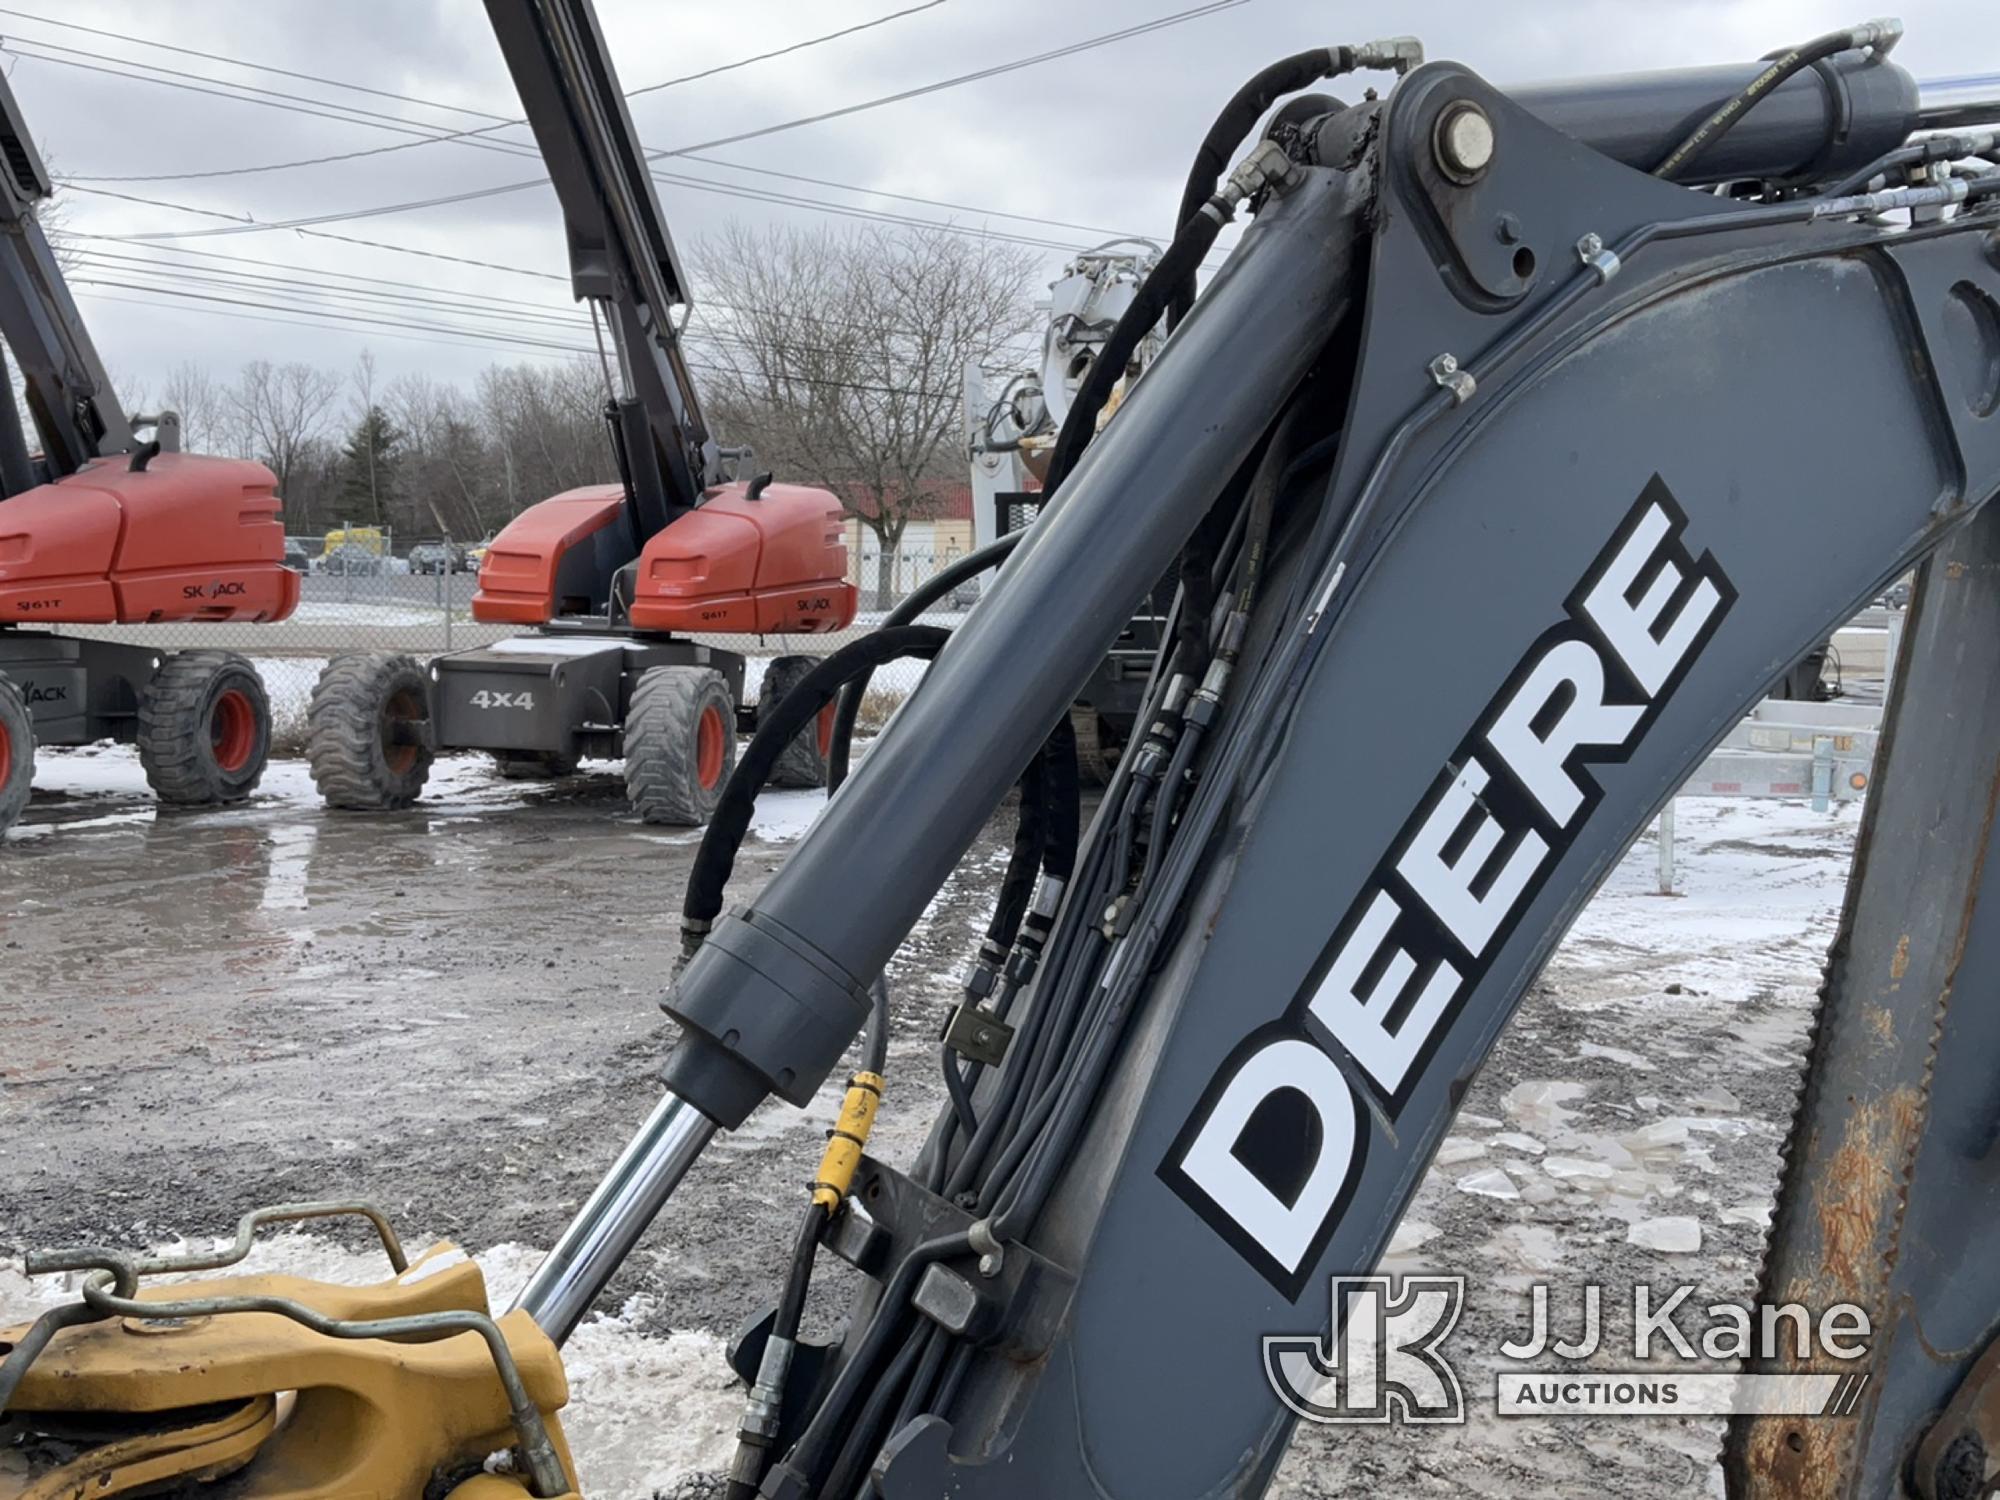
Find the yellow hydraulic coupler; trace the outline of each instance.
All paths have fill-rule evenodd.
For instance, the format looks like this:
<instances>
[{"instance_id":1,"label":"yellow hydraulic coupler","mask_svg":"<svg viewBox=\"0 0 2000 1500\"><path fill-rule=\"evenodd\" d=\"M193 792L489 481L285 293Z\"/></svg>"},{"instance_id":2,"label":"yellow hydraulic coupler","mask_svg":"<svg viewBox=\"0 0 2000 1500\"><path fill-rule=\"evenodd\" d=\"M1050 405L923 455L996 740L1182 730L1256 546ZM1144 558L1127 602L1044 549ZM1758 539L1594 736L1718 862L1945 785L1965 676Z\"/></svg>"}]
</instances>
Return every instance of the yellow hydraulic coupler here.
<instances>
[{"instance_id":1,"label":"yellow hydraulic coupler","mask_svg":"<svg viewBox=\"0 0 2000 1500\"><path fill-rule=\"evenodd\" d=\"M849 1086L812 1185L812 1200L831 1214L843 1203L856 1172L885 1087L884 1077L873 1072L859 1071L850 1076Z\"/></svg>"},{"instance_id":2,"label":"yellow hydraulic coupler","mask_svg":"<svg viewBox=\"0 0 2000 1500\"><path fill-rule=\"evenodd\" d=\"M231 1478L230 1500L412 1500L441 1477L466 1476L446 1493L450 1500L517 1500L532 1494L577 1500L573 1463L555 1415L569 1395L558 1350L524 1312L490 1319L482 1274L462 1252L442 1244L392 1280L356 1288L279 1275L257 1275L148 1287L120 1298L105 1276L86 1295L98 1309L137 1304L132 1312L61 1330L28 1368L7 1408L8 1418L53 1438L71 1437L115 1415L121 1436L22 1481L0 1475L0 1500L68 1500L133 1494L172 1479ZM492 1337L502 1345L525 1401L546 1481L480 1471L490 1454L520 1447L523 1410L509 1400ZM293 1312L238 1310L151 1317L144 1310L248 1303L294 1308ZM395 1338L359 1336L345 1329L413 1319L418 1332ZM0 1351L14 1347L29 1330L0 1330ZM132 1417L159 1419L135 1434ZM300 1321L299 1308L321 1326Z\"/></svg>"}]
</instances>

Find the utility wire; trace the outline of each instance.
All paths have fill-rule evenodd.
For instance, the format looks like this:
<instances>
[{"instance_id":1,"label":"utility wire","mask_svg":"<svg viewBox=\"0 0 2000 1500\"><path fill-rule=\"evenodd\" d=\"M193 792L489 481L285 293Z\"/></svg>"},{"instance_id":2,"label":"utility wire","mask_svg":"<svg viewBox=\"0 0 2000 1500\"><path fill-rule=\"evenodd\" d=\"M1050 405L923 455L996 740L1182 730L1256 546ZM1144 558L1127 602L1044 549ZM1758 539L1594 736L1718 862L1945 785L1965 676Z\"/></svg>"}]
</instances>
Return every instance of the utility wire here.
<instances>
[{"instance_id":1,"label":"utility wire","mask_svg":"<svg viewBox=\"0 0 2000 1500\"><path fill-rule=\"evenodd\" d=\"M181 301L294 315L287 318L265 318L258 321L290 322L295 326L334 326L375 335L385 329L388 336L399 336L398 330L442 334L477 344L519 348L571 357L591 357L589 345L520 335L493 335L460 326L417 322L406 318L382 319L355 312L321 311L293 302L278 304L157 285L87 275L69 278L73 287L83 288L83 295L96 295L91 288L145 293ZM957 400L958 393L945 390L851 381L796 377L798 383L819 388L907 398L912 396L940 400ZM689 360L688 367L694 371L742 378L744 372L732 366ZM299 325L296 316L320 319L320 323ZM169 306L158 302L142 302L137 305Z\"/></svg>"},{"instance_id":2,"label":"utility wire","mask_svg":"<svg viewBox=\"0 0 2000 1500\"><path fill-rule=\"evenodd\" d=\"M526 124L525 118L511 118L476 109L434 101L360 84L244 60L148 38L142 44L150 51L163 51L295 79L430 108L448 110L509 125ZM947 0L926 0L919 4L796 43L636 89L625 95L628 99L732 71L865 31L943 5ZM129 34L61 20L16 8L0 6L0 13L57 28L130 43L141 41ZM260 167L236 170L259 171L276 169ZM167 174L177 176L219 174Z\"/></svg>"},{"instance_id":3,"label":"utility wire","mask_svg":"<svg viewBox=\"0 0 2000 1500\"><path fill-rule=\"evenodd\" d=\"M672 149L646 151L648 161L709 150L847 116L983 80L1108 45L1248 3L1248 0L1210 0L1204 4L1032 55L842 107ZM334 214L316 215L232 229L170 232L159 237L197 238L220 234L259 232L264 229L303 227L448 205L525 190L548 182L547 176L402 203L376 206ZM98 64L42 56L32 52L16 54L125 77L141 77L105 68ZM405 119L382 127L408 132L420 128ZM278 99L272 107L301 108L295 103ZM147 67L160 72L173 71L128 61L126 66ZM505 146L513 143L485 142L488 146ZM849 209L850 214L864 214L868 211ZM163 78L143 80L166 83ZM54 44L29 44L50 48ZM833 207L821 204L797 206ZM195 92L214 92L197 88Z\"/></svg>"},{"instance_id":4,"label":"utility wire","mask_svg":"<svg viewBox=\"0 0 2000 1500\"><path fill-rule=\"evenodd\" d=\"M524 301L396 278L371 277L352 272L326 269L171 244L135 244L123 236L71 231L70 238L80 241L143 250L150 256L169 255L327 277L333 277L393 288L447 293L499 304L551 310L554 304ZM569 278L553 273L483 261L467 261L461 257L378 241L360 240L351 242L367 247L563 283ZM922 337L928 330L906 325L884 325L852 319L841 319L794 312L788 317L815 327L857 329ZM705 298L694 309L695 318L702 318L708 308L741 314L746 310L718 299ZM345 241L348 237L319 234L313 230L297 233ZM1025 358L1033 357L1028 350L1015 351ZM173 268L174 262L153 262ZM1010 352L1005 345L997 353Z\"/></svg>"},{"instance_id":5,"label":"utility wire","mask_svg":"<svg viewBox=\"0 0 2000 1500\"><path fill-rule=\"evenodd\" d=\"M476 298L455 289L422 284L379 283L375 286L329 286L323 282L223 267L178 265L137 255L87 248L76 256L76 269L114 276L164 278L166 292L181 284L257 295L314 298L334 309L375 312L406 307L434 317L443 314L469 320L475 327L496 323L503 330L529 324L561 331L581 331L591 326L584 314L572 308L512 299ZM748 351L766 350L782 360L804 355L844 356L853 351L794 338L759 341L748 339L727 324L712 327L705 324L685 330L684 337ZM989 350L989 355L1010 352L1004 349Z\"/></svg>"}]
</instances>

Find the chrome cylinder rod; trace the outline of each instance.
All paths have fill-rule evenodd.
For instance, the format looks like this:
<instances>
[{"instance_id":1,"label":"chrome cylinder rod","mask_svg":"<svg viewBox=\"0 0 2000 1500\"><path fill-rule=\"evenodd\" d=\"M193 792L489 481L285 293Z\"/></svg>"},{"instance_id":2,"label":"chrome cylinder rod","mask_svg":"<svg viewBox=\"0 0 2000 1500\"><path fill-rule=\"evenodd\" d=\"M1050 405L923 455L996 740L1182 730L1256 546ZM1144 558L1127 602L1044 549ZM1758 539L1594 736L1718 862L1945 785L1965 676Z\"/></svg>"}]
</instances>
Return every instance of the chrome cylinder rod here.
<instances>
[{"instance_id":1,"label":"chrome cylinder rod","mask_svg":"<svg viewBox=\"0 0 2000 1500\"><path fill-rule=\"evenodd\" d=\"M586 1314L715 1133L716 1123L670 1091L648 1118L515 1300L515 1310L525 1310L559 1347Z\"/></svg>"},{"instance_id":2,"label":"chrome cylinder rod","mask_svg":"<svg viewBox=\"0 0 2000 1500\"><path fill-rule=\"evenodd\" d=\"M1926 130L1959 130L2000 123L2000 74L1991 72L1943 79L1919 81L1918 128Z\"/></svg>"}]
</instances>

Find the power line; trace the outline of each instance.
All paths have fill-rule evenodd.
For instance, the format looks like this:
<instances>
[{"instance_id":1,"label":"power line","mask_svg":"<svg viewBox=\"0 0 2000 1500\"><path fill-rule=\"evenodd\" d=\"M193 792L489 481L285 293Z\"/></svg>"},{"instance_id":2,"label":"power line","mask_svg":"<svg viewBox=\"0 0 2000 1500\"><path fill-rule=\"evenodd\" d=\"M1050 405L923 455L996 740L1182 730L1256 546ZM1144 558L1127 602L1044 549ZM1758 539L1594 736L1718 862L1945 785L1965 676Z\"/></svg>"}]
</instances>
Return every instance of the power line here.
<instances>
[{"instance_id":1,"label":"power line","mask_svg":"<svg viewBox=\"0 0 2000 1500\"><path fill-rule=\"evenodd\" d=\"M431 317L443 315L469 320L476 327L494 323L507 330L526 324L579 334L590 326L585 318L572 309L514 299L481 298L449 288L425 285L333 286L320 282L220 267L188 267L115 251L87 249L77 257L76 270L109 276L162 278L167 283L158 290L171 292L184 285L264 296L301 296L318 299L331 310L372 312L411 308ZM725 327L690 327L683 337L751 351L758 346ZM788 338L776 351L785 357L844 354L843 349ZM805 320L815 327L825 327L819 320Z\"/></svg>"},{"instance_id":2,"label":"power line","mask_svg":"<svg viewBox=\"0 0 2000 1500\"><path fill-rule=\"evenodd\" d=\"M468 292L405 280L367 276L357 273L319 268L176 245L146 243L135 245L124 237L94 233L72 233L72 239L144 250L151 256L169 255L277 270L306 272L316 277L334 277L408 291L449 293L507 305L557 311L556 305ZM374 240L352 240L356 244L375 249L565 283L568 278L552 273L456 256ZM797 320L817 327L877 330L877 324L794 312ZM693 310L697 318L710 308L739 313L746 310L718 299L705 298ZM888 331L910 335L925 331L908 326L890 325ZM297 231L302 234L347 241L350 237L327 235L314 231ZM153 261L168 270L178 269L174 263Z\"/></svg>"},{"instance_id":3,"label":"power line","mask_svg":"<svg viewBox=\"0 0 2000 1500\"><path fill-rule=\"evenodd\" d=\"M1197 6L1029 56L830 110L669 150L647 150L648 161L709 150L847 116L983 80L1108 45L1245 4L1249 0L1210 0ZM233 229L173 232L159 237L195 238L219 234L258 232L264 228L302 227L447 205L516 192L547 183L546 176L414 201ZM404 121L383 128L411 130L414 122ZM94 71L112 71L96 64L70 63ZM818 203L787 206L834 207ZM127 66L144 67L149 65L127 62ZM866 212L849 208L850 215ZM39 58L60 63L66 59Z\"/></svg>"},{"instance_id":4,"label":"power line","mask_svg":"<svg viewBox=\"0 0 2000 1500\"><path fill-rule=\"evenodd\" d=\"M182 301L289 314L295 317L259 319L299 326L335 326L376 336L401 336L398 330L433 333L483 345L587 357L594 352L590 346L521 336L487 334L464 327L374 318L358 313L318 310L293 303L276 304L141 283L116 281L87 276L72 278L72 285L86 289L83 295L97 295L91 288L141 292ZM797 377L801 385L873 394L957 401L959 392L938 389ZM732 367L689 360L688 368L700 372L741 377L742 372ZM297 324L296 316L319 319L319 323ZM171 306L155 302L139 302L135 305ZM135 301L129 298L110 298L117 301Z\"/></svg>"},{"instance_id":5,"label":"power line","mask_svg":"<svg viewBox=\"0 0 2000 1500\"><path fill-rule=\"evenodd\" d=\"M1015 243L1030 248L1070 251L1084 248L1072 243L990 229L968 227L808 197L652 169L648 173L658 183L778 207L794 207L841 217L922 228L937 228L966 237ZM57 179L68 190L153 206L172 208L225 220L238 227L230 230L153 232L132 238L164 240L259 232L268 229L305 229L317 224L424 209L545 185L547 177L440 198L436 197L362 211L266 222L244 215L199 208L89 184L93 182L120 179L63 175ZM999 217L1078 228L1107 237L1126 237L1100 226L1074 225L994 210ZM68 65L143 82L161 82L138 74L117 72L84 62ZM848 191L871 194L877 191L819 179L799 178ZM970 206L913 198L942 207L986 212ZM778 177L796 176L764 169L743 168ZM16 54L34 60L63 62L26 53ZM520 154L539 159L539 153L527 147ZM909 197L886 192L885 197ZM736 164L717 162L728 169Z\"/></svg>"},{"instance_id":6,"label":"power line","mask_svg":"<svg viewBox=\"0 0 2000 1500\"><path fill-rule=\"evenodd\" d=\"M450 110L508 124L522 124L527 122L461 106L441 103L360 84L229 57L158 40L147 40L144 44L149 50L163 51L343 89L425 107ZM919 4L790 45L633 90L631 95L650 93L745 67L873 28L944 4L947 0L926 0ZM126 42L138 40L129 34L56 19L11 7L0 6L0 13L58 28Z\"/></svg>"},{"instance_id":7,"label":"power line","mask_svg":"<svg viewBox=\"0 0 2000 1500\"><path fill-rule=\"evenodd\" d=\"M486 133L525 124L525 119L511 119L447 103L417 99L413 96L395 95L395 97L432 108L454 110L487 118L496 123L465 130L452 131L426 136L419 140L258 166L157 174L67 174L62 178L66 185L79 186L83 184L199 180L246 175L341 162L375 156L439 141L449 141L503 150L507 154L538 159L538 150L524 143L504 142L482 142L472 139ZM747 173L946 210L1040 224L1113 238L1126 238L1123 232L1104 227L975 205L841 182L837 180L740 163L699 154L693 149L652 153L654 157L681 156L689 160L731 171ZM139 82L153 82L162 86L188 88L185 84L164 83L137 73L123 72L103 65L111 61L129 67L143 68L155 66L134 60L96 58L87 62L71 62L64 58L46 57L17 51L24 39L18 39L1 45L30 60L51 62ZM296 101L287 96L280 96L276 102L210 90L191 88L187 91L205 93L215 97L285 109L295 109ZM362 116L351 119L341 116L318 115L315 111L299 109L299 112L379 129L400 129L388 116ZM795 200L795 206L839 212L864 212L847 205L829 205L822 200L800 198ZM708 74L695 74L634 90L627 94L627 99ZM675 179L680 185L725 190L728 185L713 184L703 179ZM783 49L723 67L736 67L811 44L800 43L789 49ZM411 120L403 134L432 128ZM195 55L226 63L235 61L213 54L199 53ZM53 45L27 39L26 45L46 47ZM669 181L665 174L653 172L654 180ZM156 201L135 197L130 201L151 202ZM176 73L172 77L183 78L196 76ZM943 4L946 0L931 0L931 4ZM236 65L254 67L262 65L241 63ZM5 7L0 7L0 13L7 13ZM359 89L359 85L342 85Z\"/></svg>"},{"instance_id":8,"label":"power line","mask_svg":"<svg viewBox=\"0 0 2000 1500\"><path fill-rule=\"evenodd\" d=\"M146 44L217 63L300 78L328 86L351 89L425 107L458 112L494 122L481 126L426 135L421 139L291 161L221 169L149 174L97 175L70 179L74 181L127 182L193 180L256 174L367 158L446 141L483 145L475 138L529 123L524 117L509 117L461 106L385 91L316 75L302 74L195 49L160 43ZM635 89L624 95L628 100L791 54L943 5L947 0L925 0L921 3L874 19L754 55ZM39 23L127 41L137 40L120 34L0 6L0 13L20 16ZM249 89L253 86L160 69L174 77L220 84L228 88ZM59 51L79 52L29 37L27 44ZM97 60L134 66L154 66L117 58ZM338 109L350 109L331 101L310 101ZM409 126L430 130L419 121L406 121ZM526 147L514 154L536 155L534 149ZM376 119L401 121L401 117L376 115ZM515 146L513 142L493 142L492 146ZM351 123L373 123L364 116ZM92 67L94 71L112 72L108 68ZM39 58L44 61L62 61L55 58ZM266 102L247 98L243 102ZM218 93L217 97L237 97Z\"/></svg>"}]
</instances>

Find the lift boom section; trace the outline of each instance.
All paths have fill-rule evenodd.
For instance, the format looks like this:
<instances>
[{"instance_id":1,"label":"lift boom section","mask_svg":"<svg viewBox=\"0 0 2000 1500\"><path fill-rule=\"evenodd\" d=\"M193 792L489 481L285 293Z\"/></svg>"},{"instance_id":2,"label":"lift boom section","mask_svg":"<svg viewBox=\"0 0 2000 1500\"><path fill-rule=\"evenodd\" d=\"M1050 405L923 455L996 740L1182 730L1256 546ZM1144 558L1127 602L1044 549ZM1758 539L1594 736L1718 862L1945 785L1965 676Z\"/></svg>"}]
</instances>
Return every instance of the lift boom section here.
<instances>
[{"instance_id":1,"label":"lift boom section","mask_svg":"<svg viewBox=\"0 0 2000 1500\"><path fill-rule=\"evenodd\" d=\"M10 86L0 77L0 217L0 329L22 375L29 408L52 478L73 473L90 459L132 449L134 433L112 392L110 380L69 292L53 250L37 219L37 207L51 196L52 184ZM0 479L10 497L38 482L30 468L17 419L0 422Z\"/></svg>"},{"instance_id":2,"label":"lift boom section","mask_svg":"<svg viewBox=\"0 0 2000 1500\"><path fill-rule=\"evenodd\" d=\"M617 357L619 386L609 413L627 485L635 539L640 545L698 502L701 492L716 479L717 448L708 435L672 317L674 307L689 305L685 276L653 188L646 158L615 79L593 9L585 0L488 0L487 11L563 210L574 294L608 322Z\"/></svg>"}]
</instances>

